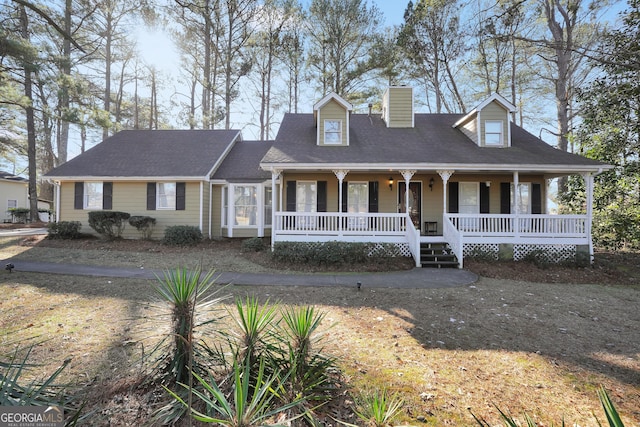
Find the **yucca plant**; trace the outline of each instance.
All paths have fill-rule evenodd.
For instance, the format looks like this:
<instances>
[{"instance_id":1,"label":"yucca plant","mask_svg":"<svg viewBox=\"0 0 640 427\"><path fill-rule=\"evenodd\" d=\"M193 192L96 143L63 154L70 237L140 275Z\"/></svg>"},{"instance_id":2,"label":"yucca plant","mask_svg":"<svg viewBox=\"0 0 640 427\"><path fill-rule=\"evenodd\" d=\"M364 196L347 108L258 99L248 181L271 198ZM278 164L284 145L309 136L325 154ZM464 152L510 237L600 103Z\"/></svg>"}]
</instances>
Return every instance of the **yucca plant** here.
<instances>
[{"instance_id":1,"label":"yucca plant","mask_svg":"<svg viewBox=\"0 0 640 427\"><path fill-rule=\"evenodd\" d=\"M23 380L24 374L31 365L27 363L32 347L28 347L23 358L18 357L20 350L18 349L10 356L7 362L0 361L0 406L60 406L66 414L70 414L65 423L66 426L74 426L82 419L80 415L83 405L78 404L77 396L66 393L64 388L55 383L59 376L71 360L65 360L61 366L42 382Z\"/></svg>"},{"instance_id":2,"label":"yucca plant","mask_svg":"<svg viewBox=\"0 0 640 427\"><path fill-rule=\"evenodd\" d=\"M329 372L335 368L335 359L321 354L321 349L314 348L319 344L321 338L318 329L326 313L317 313L312 305L299 308L288 307L282 310L282 324L278 338L281 342L280 348L282 352L279 368L283 371L289 372L290 378L287 384L287 394L291 400L299 395L305 396L307 401L316 400L325 400L328 396L330 377Z\"/></svg>"},{"instance_id":3,"label":"yucca plant","mask_svg":"<svg viewBox=\"0 0 640 427\"><path fill-rule=\"evenodd\" d=\"M301 401L296 401L281 405L274 405L275 400L278 396L276 390L280 388L274 383L279 380L277 376L265 377L265 364L264 359L260 359L257 372L254 376L249 362L247 358L242 366L234 362L230 398L224 393L209 372L207 380L194 372L194 376L205 391L193 389L193 393L205 408L202 412L195 409L187 403L177 394L167 389L174 398L189 408L194 419L207 423L215 423L232 427L247 427L259 425L276 425L276 421L284 423L293 419L283 420L280 416L293 406L298 405ZM181 384L184 388L189 388L189 385Z\"/></svg>"},{"instance_id":4,"label":"yucca plant","mask_svg":"<svg viewBox=\"0 0 640 427\"><path fill-rule=\"evenodd\" d=\"M198 362L193 360L194 352L194 330L217 320L216 318L207 319L197 324L196 315L210 310L227 297L218 297L216 292L209 292L215 283L214 269L204 274L199 266L191 270L184 267L170 270L165 270L162 277L157 276L157 282L152 286L163 302L168 307L171 320L171 330L170 335L160 342L159 347L163 347L168 340L170 349L168 353L168 371L176 382L184 382L189 371L193 369L194 361L197 366Z\"/></svg>"},{"instance_id":5,"label":"yucca plant","mask_svg":"<svg viewBox=\"0 0 640 427\"><path fill-rule=\"evenodd\" d=\"M247 296L245 303L239 298L236 299L236 312L234 318L239 328L238 338L238 347L236 351L238 363L243 364L247 360L250 366L254 366L267 345L267 333L276 326L275 318L277 310L276 306L271 305L267 302L261 306L257 298Z\"/></svg>"},{"instance_id":6,"label":"yucca plant","mask_svg":"<svg viewBox=\"0 0 640 427\"><path fill-rule=\"evenodd\" d=\"M607 419L609 427L624 427L620 417L605 389L601 386L598 392L598 396L601 403ZM497 409L506 427L519 427L522 425L513 417L506 414L499 408ZM478 418L475 414L471 413L472 416L481 427L489 427L491 426L483 417ZM536 427L538 424L533 421L526 413L524 417L527 427ZM596 421L598 426L602 427L602 425L596 416ZM565 427L565 421L562 419L560 426ZM555 426L552 422L551 427Z\"/></svg>"},{"instance_id":7,"label":"yucca plant","mask_svg":"<svg viewBox=\"0 0 640 427\"><path fill-rule=\"evenodd\" d=\"M608 423L610 427L625 427L622 421L605 388L601 386L598 391L598 396L601 403L607 419ZM597 418L596 419L599 426L602 426Z\"/></svg>"},{"instance_id":8,"label":"yucca plant","mask_svg":"<svg viewBox=\"0 0 640 427\"><path fill-rule=\"evenodd\" d=\"M381 427L388 426L392 421L400 412L404 404L403 400L396 394L391 394L385 389L381 391L366 392L360 395L356 400L356 408L355 412L358 417L369 425L377 427Z\"/></svg>"}]
</instances>

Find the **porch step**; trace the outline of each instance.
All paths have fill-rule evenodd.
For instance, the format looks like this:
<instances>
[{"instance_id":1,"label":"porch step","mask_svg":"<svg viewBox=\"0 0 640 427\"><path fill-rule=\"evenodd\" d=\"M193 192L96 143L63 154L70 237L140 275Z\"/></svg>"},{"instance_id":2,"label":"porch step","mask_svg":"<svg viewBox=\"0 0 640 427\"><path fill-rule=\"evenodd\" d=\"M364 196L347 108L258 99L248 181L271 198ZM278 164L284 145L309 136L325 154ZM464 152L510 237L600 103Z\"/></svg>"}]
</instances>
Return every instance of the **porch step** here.
<instances>
[{"instance_id":1,"label":"porch step","mask_svg":"<svg viewBox=\"0 0 640 427\"><path fill-rule=\"evenodd\" d=\"M459 263L456 257L452 252L449 246L446 242L436 242L434 243L422 243L420 248L421 264L422 268L458 268Z\"/></svg>"}]
</instances>

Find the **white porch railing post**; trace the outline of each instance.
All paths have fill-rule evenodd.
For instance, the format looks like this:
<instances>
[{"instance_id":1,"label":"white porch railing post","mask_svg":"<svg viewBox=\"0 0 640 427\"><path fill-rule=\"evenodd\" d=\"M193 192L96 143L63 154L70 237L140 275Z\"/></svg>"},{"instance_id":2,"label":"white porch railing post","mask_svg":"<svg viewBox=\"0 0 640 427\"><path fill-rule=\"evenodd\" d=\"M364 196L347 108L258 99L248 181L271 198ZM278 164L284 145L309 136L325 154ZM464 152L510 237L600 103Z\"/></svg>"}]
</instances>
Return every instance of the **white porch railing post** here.
<instances>
[{"instance_id":1,"label":"white porch railing post","mask_svg":"<svg viewBox=\"0 0 640 427\"><path fill-rule=\"evenodd\" d=\"M338 212L341 214L343 213L342 209L343 191L343 187L342 183L349 171L347 170L333 170L334 175L338 178L339 184L338 189L339 189ZM342 236L342 216L343 215L339 215L338 220L338 234Z\"/></svg>"},{"instance_id":2,"label":"white porch railing post","mask_svg":"<svg viewBox=\"0 0 640 427\"><path fill-rule=\"evenodd\" d=\"M271 175L272 183L271 181L272 193L272 218L271 247L273 251L276 235L280 229L280 225L276 223L276 214L277 210L276 199L278 199L280 208L282 207L282 194L280 191L280 197L276 197L276 190L277 180L281 178L282 171L277 169L272 169L271 171L272 177ZM282 191L282 184L280 187Z\"/></svg>"},{"instance_id":3,"label":"white porch railing post","mask_svg":"<svg viewBox=\"0 0 640 427\"><path fill-rule=\"evenodd\" d=\"M519 174L516 170L513 175L514 181L514 199L513 203L514 225L514 232L516 237L520 236L519 212L520 199L519 186Z\"/></svg>"},{"instance_id":4,"label":"white porch railing post","mask_svg":"<svg viewBox=\"0 0 640 427\"><path fill-rule=\"evenodd\" d=\"M586 215L585 232L589 239L589 249L590 263L593 263L594 259L593 243L591 234L593 213L593 194L594 180L593 175L589 173L582 174L585 183L586 197Z\"/></svg>"}]
</instances>

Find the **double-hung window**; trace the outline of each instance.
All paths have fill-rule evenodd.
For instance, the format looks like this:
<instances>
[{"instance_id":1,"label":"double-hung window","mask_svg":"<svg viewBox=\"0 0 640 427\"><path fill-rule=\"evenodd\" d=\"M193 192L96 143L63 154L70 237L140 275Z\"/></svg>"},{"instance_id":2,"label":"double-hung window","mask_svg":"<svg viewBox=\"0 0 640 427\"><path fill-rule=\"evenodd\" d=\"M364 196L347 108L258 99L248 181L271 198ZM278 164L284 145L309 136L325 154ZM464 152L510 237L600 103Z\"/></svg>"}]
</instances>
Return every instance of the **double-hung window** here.
<instances>
[{"instance_id":1,"label":"double-hung window","mask_svg":"<svg viewBox=\"0 0 640 427\"><path fill-rule=\"evenodd\" d=\"M515 208L517 204L519 214L531 214L532 210L531 197L531 183L519 183L517 191L516 190L514 195L515 186L512 182L511 187L511 202L512 200L511 212L515 214Z\"/></svg>"},{"instance_id":2,"label":"double-hung window","mask_svg":"<svg viewBox=\"0 0 640 427\"><path fill-rule=\"evenodd\" d=\"M83 208L89 210L98 210L103 209L103 182L84 182L84 193Z\"/></svg>"},{"instance_id":3,"label":"double-hung window","mask_svg":"<svg viewBox=\"0 0 640 427\"><path fill-rule=\"evenodd\" d=\"M503 121L491 121L487 120L485 123L485 146L503 146Z\"/></svg>"},{"instance_id":4,"label":"double-hung window","mask_svg":"<svg viewBox=\"0 0 640 427\"><path fill-rule=\"evenodd\" d=\"M234 225L243 226L257 226L258 201L257 196L258 186L256 185L234 185Z\"/></svg>"},{"instance_id":5,"label":"double-hung window","mask_svg":"<svg viewBox=\"0 0 640 427\"><path fill-rule=\"evenodd\" d=\"M296 212L317 212L317 185L316 181L298 181L296 187Z\"/></svg>"},{"instance_id":6,"label":"double-hung window","mask_svg":"<svg viewBox=\"0 0 640 427\"><path fill-rule=\"evenodd\" d=\"M338 145L342 144L342 124L341 120L324 120L324 144Z\"/></svg>"},{"instance_id":7,"label":"double-hung window","mask_svg":"<svg viewBox=\"0 0 640 427\"><path fill-rule=\"evenodd\" d=\"M480 209L479 198L479 184L475 182L459 182L459 213L466 214L475 214L479 213Z\"/></svg>"},{"instance_id":8,"label":"double-hung window","mask_svg":"<svg viewBox=\"0 0 640 427\"><path fill-rule=\"evenodd\" d=\"M156 186L156 209L161 210L176 210L176 182L158 182Z\"/></svg>"}]
</instances>

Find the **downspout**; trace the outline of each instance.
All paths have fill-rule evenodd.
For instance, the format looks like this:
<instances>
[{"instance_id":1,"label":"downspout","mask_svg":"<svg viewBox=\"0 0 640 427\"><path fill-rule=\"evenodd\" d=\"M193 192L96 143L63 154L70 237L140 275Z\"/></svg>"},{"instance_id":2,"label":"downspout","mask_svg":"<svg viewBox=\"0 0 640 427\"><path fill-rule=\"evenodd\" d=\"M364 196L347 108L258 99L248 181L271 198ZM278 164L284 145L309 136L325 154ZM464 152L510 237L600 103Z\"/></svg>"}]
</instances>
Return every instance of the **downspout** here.
<instances>
[{"instance_id":1,"label":"downspout","mask_svg":"<svg viewBox=\"0 0 640 427\"><path fill-rule=\"evenodd\" d=\"M209 239L213 238L212 237L212 199L213 195L212 190L212 185L210 181L209 183L209 214L208 212L209 218Z\"/></svg>"},{"instance_id":2,"label":"downspout","mask_svg":"<svg viewBox=\"0 0 640 427\"><path fill-rule=\"evenodd\" d=\"M60 202L61 184L58 180L57 182L54 182L55 198L55 222L59 222L60 221L59 217L60 213Z\"/></svg>"},{"instance_id":3,"label":"downspout","mask_svg":"<svg viewBox=\"0 0 640 427\"><path fill-rule=\"evenodd\" d=\"M204 192L203 183L204 182L200 181L199 186L200 199L199 210L199 227L202 232L203 229L203 213L204 205L203 200Z\"/></svg>"}]
</instances>

